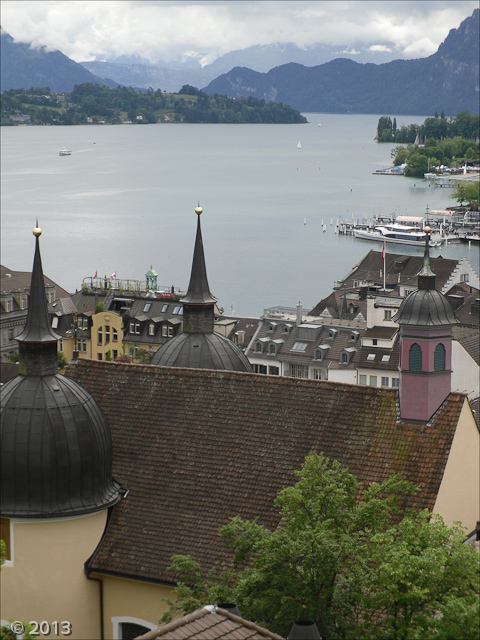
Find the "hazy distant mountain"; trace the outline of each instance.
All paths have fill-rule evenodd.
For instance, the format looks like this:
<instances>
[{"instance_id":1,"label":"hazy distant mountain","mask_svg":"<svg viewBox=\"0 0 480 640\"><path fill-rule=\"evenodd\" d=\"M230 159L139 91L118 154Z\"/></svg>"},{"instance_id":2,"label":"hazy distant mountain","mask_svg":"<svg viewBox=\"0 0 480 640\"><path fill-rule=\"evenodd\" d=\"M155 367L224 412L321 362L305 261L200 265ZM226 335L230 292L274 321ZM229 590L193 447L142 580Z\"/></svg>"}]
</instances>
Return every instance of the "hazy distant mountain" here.
<instances>
[{"instance_id":1,"label":"hazy distant mountain","mask_svg":"<svg viewBox=\"0 0 480 640\"><path fill-rule=\"evenodd\" d=\"M247 68L235 68L210 82L204 91L237 97L241 95L252 96L270 101L282 102L304 112L363 113L384 113L429 115L443 110L447 115L454 115L463 110L479 113L479 45L480 33L479 24L480 10L476 9L472 16L463 21L458 29L452 29L435 54L426 58L414 60L398 60L378 65L362 64L346 59L337 59L315 67L307 67L295 62L274 68L266 73L257 72Z\"/></svg>"},{"instance_id":2,"label":"hazy distant mountain","mask_svg":"<svg viewBox=\"0 0 480 640\"><path fill-rule=\"evenodd\" d=\"M156 65L134 64L121 64L110 62L92 61L80 63L84 68L97 76L110 79L121 85L142 88L162 89L168 92L178 92L186 83L199 88L207 83L218 75L216 73L208 75L204 74L201 69L197 70L191 69L176 69L161 67Z\"/></svg>"},{"instance_id":3,"label":"hazy distant mountain","mask_svg":"<svg viewBox=\"0 0 480 640\"><path fill-rule=\"evenodd\" d=\"M264 72L285 63L296 62L308 66L318 65L339 57L347 58L360 62L382 63L398 58L391 43L380 43L386 50L370 50L365 44L357 43L349 47L318 44L302 49L291 43L276 43L269 45L257 45L241 50L232 51L218 58L211 64L201 67L200 58L187 58L183 61L176 61L172 64L160 60L155 65L138 56L122 56L104 61L93 61L80 63L90 72L100 77L105 77L124 85L165 90L169 92L177 92L183 85L188 84L198 87L204 86L220 75L229 71L235 67L242 66L257 71Z\"/></svg>"},{"instance_id":4,"label":"hazy distant mountain","mask_svg":"<svg viewBox=\"0 0 480 640\"><path fill-rule=\"evenodd\" d=\"M75 84L80 84L91 82L107 85L111 87L118 86L114 82L103 80L93 75L79 64L73 61L59 51L46 52L45 48L31 49L28 44L16 43L10 35L2 30L0 41L1 51L0 88L1 92L11 89L39 87L49 87L54 93L71 92Z\"/></svg>"}]
</instances>

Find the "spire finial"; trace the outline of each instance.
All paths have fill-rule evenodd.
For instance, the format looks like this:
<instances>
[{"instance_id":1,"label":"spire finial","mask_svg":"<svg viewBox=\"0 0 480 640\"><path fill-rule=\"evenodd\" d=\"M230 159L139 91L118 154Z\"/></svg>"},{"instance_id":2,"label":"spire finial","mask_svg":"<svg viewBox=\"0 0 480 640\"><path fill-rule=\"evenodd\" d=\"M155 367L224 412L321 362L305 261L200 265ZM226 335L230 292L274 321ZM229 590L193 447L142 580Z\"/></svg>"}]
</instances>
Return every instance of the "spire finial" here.
<instances>
[{"instance_id":1,"label":"spire finial","mask_svg":"<svg viewBox=\"0 0 480 640\"><path fill-rule=\"evenodd\" d=\"M198 205L195 209L195 213L200 216L201 215L203 211L202 207L201 207L199 202L198 201Z\"/></svg>"},{"instance_id":2,"label":"spire finial","mask_svg":"<svg viewBox=\"0 0 480 640\"><path fill-rule=\"evenodd\" d=\"M432 270L430 262L429 248L430 240L431 229L428 225L424 227L425 235L425 248L422 268L418 274L418 289L435 289L435 274Z\"/></svg>"}]
</instances>

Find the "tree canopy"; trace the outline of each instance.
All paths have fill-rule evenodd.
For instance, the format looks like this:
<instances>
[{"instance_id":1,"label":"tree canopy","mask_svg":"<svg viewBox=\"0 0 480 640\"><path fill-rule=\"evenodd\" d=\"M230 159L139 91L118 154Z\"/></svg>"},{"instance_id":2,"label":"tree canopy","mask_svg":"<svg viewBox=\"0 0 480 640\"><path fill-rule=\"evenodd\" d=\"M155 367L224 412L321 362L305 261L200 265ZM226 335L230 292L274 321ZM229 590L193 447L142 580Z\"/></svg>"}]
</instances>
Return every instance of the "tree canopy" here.
<instances>
[{"instance_id":1,"label":"tree canopy","mask_svg":"<svg viewBox=\"0 0 480 640\"><path fill-rule=\"evenodd\" d=\"M425 511L400 513L400 497L417 492L416 488L395 474L383 483L363 487L351 473L337 462L330 463L323 455L310 454L298 474L298 484L280 491L276 503L281 513L281 523L273 532L256 521L249 522L236 517L220 530L220 535L230 553L229 565L205 574L200 564L188 556L174 556L170 569L177 578L176 601L166 599L171 608L159 622L168 622L177 612L188 613L205 604L229 601L237 603L243 616L286 637L293 622L299 619L315 620L323 640L352 638L406 640L428 639L451 640L477 640L479 632L479 559L474 547L464 544L465 534L459 523L449 529L440 518Z\"/></svg>"}]
</instances>

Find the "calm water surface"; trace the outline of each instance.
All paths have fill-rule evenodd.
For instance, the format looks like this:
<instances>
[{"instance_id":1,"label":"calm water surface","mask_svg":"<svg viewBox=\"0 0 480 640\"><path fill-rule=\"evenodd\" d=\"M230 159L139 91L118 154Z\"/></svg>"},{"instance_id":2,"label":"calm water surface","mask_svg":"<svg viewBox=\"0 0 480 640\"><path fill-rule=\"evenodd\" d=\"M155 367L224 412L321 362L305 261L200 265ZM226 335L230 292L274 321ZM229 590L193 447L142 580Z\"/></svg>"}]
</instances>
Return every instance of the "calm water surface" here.
<instances>
[{"instance_id":1,"label":"calm water surface","mask_svg":"<svg viewBox=\"0 0 480 640\"><path fill-rule=\"evenodd\" d=\"M172 125L43 127L3 127L1 132L2 264L14 270L31 270L34 242L31 233L37 217L43 232L41 241L44 272L70 292L81 286L83 277L116 273L119 278L143 279L151 264L159 275L159 284L186 288L189 280L196 221L194 209L199 201L203 208L202 227L210 288L228 314L233 307L237 315L260 315L266 307L277 305L295 306L299 300L309 308L330 292L333 285L371 248L379 250L379 245L334 234L336 220L360 220L381 214L423 215L427 206L440 210L452 204L451 190L429 187L425 180L371 175L377 169L391 165L390 146L373 142L379 115L307 114L309 125ZM459 258L465 254L478 271L479 248L454 244L441 250L446 257ZM424 117L397 117L398 124L421 123ZM72 148L72 156L59 158L58 149L63 146ZM401 247L398 252L418 252L417 248Z\"/></svg>"}]
</instances>

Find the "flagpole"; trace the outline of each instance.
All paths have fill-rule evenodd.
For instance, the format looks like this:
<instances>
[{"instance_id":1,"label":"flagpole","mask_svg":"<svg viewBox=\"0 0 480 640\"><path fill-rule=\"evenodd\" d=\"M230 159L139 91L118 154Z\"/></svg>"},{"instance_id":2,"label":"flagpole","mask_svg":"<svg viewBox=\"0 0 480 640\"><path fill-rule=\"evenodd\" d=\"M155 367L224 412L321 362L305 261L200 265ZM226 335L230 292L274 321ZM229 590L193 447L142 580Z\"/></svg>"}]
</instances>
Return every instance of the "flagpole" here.
<instances>
[{"instance_id":1,"label":"flagpole","mask_svg":"<svg viewBox=\"0 0 480 640\"><path fill-rule=\"evenodd\" d=\"M385 294L386 284L386 260L385 253L386 243L384 239L383 252L382 251L383 266L383 288Z\"/></svg>"}]
</instances>

